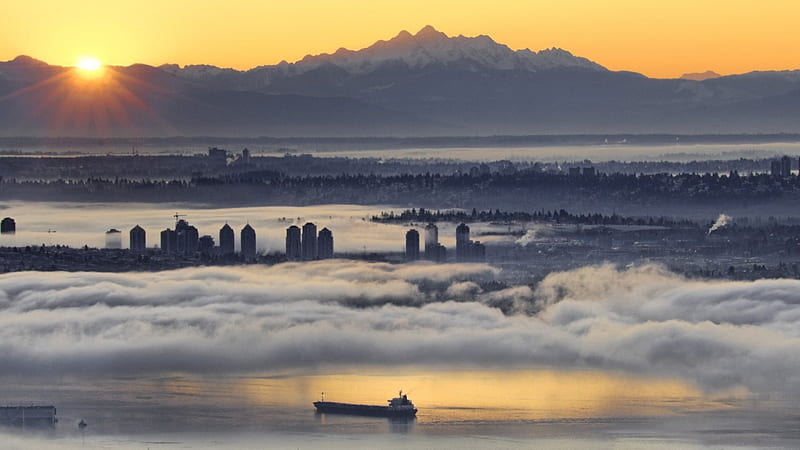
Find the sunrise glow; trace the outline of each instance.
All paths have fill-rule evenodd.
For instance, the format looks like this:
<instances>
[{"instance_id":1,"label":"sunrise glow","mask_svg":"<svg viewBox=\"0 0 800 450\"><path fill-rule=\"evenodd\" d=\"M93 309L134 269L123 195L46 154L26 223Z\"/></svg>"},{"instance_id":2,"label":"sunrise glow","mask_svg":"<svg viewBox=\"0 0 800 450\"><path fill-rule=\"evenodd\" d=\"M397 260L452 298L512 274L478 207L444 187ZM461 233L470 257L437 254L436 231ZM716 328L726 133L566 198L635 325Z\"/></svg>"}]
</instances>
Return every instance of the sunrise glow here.
<instances>
[{"instance_id":1,"label":"sunrise glow","mask_svg":"<svg viewBox=\"0 0 800 450\"><path fill-rule=\"evenodd\" d=\"M339 48L359 49L408 29L412 33L429 24L450 35L476 36L484 33L514 49L528 48L535 50L556 46L588 58L613 70L630 70L657 77L677 77L684 73L711 70L725 74L757 70L792 69L796 60L793 50L800 42L794 21L800 13L800 3L791 1L711 0L702 2L678 0L666 4L628 0L543 2L467 0L444 0L432 3L413 0L401 4L384 0L368 2L328 2L317 0L290 3L231 1L225 9L203 1L198 8L186 8L187 2L163 2L148 0L115 4L113 8L97 1L65 3L57 0L43 0L32 3L21 2L3 12L4 22L0 34L0 60L9 60L26 53L52 64L73 65L79 49L91 46L94 56L114 65L179 63L184 64L210 64L241 69L301 59L306 55L334 51ZM57 13L42 15L43 10Z\"/></svg>"},{"instance_id":2,"label":"sunrise glow","mask_svg":"<svg viewBox=\"0 0 800 450\"><path fill-rule=\"evenodd\" d=\"M102 67L102 63L98 59L91 57L85 57L80 59L76 65L76 67L84 71L89 72L96 72Z\"/></svg>"}]
</instances>

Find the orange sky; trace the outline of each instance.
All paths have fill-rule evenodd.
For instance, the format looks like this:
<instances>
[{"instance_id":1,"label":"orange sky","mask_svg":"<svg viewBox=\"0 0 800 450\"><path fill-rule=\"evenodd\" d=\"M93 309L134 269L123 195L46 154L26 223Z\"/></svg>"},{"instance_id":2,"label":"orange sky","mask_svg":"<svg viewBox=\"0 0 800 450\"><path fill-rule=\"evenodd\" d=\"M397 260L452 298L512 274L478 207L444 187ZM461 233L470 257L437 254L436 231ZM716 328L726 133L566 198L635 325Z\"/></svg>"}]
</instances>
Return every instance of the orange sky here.
<instances>
[{"instance_id":1,"label":"orange sky","mask_svg":"<svg viewBox=\"0 0 800 450\"><path fill-rule=\"evenodd\" d=\"M156 65L169 62L182 64L203 63L244 69L259 65L298 60L308 53L333 52L339 47L362 48L379 39L388 39L404 28L414 33L428 23L450 35L489 35L515 49L560 47L616 70L631 70L655 77L675 77L687 72L711 70L726 74L758 70L799 69L800 32L797 27L800 0L677 0L661 1L639 0L402 0L226 0L138 0L134 1L84 0L6 0L0 16L0 60L6 60L25 53L54 64L73 65L82 55L92 55L109 64L127 65L136 62Z\"/></svg>"}]
</instances>

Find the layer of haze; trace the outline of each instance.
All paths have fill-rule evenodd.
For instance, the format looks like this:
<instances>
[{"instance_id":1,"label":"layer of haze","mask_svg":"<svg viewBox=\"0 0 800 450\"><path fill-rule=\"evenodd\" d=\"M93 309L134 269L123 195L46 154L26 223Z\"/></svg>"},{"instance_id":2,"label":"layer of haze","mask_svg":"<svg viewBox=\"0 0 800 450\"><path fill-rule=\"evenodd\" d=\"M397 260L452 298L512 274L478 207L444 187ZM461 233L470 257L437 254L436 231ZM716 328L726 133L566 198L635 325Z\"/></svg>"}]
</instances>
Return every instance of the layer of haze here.
<instances>
[{"instance_id":1,"label":"layer of haze","mask_svg":"<svg viewBox=\"0 0 800 450\"><path fill-rule=\"evenodd\" d=\"M59 65L74 65L81 56L92 55L109 64L126 65L138 62L155 65L166 63L218 65L243 69L286 61L293 62L308 54L332 52L340 47L358 49L391 37L401 30L416 31L429 24L450 35L488 35L514 49L560 47L597 62L613 70L632 70L654 77L677 77L684 73L711 70L724 74L796 68L797 60L791 49L800 47L795 18L800 16L800 3L792 0L730 0L643 2L635 0L539 2L508 0L444 0L433 2L410 0L405 2L349 0L345 1L309 0L304 2L189 0L166 2L151 0L112 2L96 0L65 2L58 0L31 0L4 9L0 37L0 61L25 53Z\"/></svg>"}]
</instances>

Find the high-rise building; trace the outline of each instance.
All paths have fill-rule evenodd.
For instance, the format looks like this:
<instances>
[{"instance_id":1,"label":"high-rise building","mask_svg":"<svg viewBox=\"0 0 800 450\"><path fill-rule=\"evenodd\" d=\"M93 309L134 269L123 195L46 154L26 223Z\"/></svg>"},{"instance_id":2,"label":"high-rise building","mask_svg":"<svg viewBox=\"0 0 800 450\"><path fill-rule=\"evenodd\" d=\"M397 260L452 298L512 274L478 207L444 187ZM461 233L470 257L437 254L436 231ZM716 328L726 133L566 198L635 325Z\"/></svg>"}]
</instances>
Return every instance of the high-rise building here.
<instances>
[{"instance_id":1,"label":"high-rise building","mask_svg":"<svg viewBox=\"0 0 800 450\"><path fill-rule=\"evenodd\" d=\"M781 175L781 161L779 160L774 160L772 161L771 162L771 168L770 172L773 177L780 177Z\"/></svg>"},{"instance_id":2,"label":"high-rise building","mask_svg":"<svg viewBox=\"0 0 800 450\"><path fill-rule=\"evenodd\" d=\"M791 174L791 158L788 156L783 156L780 161L780 173L781 177L789 177Z\"/></svg>"},{"instance_id":3,"label":"high-rise building","mask_svg":"<svg viewBox=\"0 0 800 450\"><path fill-rule=\"evenodd\" d=\"M460 261L465 261L469 259L470 247L471 243L470 238L470 229L465 223L461 223L456 229L456 259Z\"/></svg>"},{"instance_id":4,"label":"high-rise building","mask_svg":"<svg viewBox=\"0 0 800 450\"><path fill-rule=\"evenodd\" d=\"M200 237L198 241L198 249L201 254L205 256L210 256L214 251L214 247L215 243L213 237L209 235L205 235Z\"/></svg>"},{"instance_id":5,"label":"high-rise building","mask_svg":"<svg viewBox=\"0 0 800 450\"><path fill-rule=\"evenodd\" d=\"M486 260L486 250L485 245L479 241L475 241L470 243L470 260L473 261L481 262Z\"/></svg>"},{"instance_id":6,"label":"high-rise building","mask_svg":"<svg viewBox=\"0 0 800 450\"><path fill-rule=\"evenodd\" d=\"M429 251L426 251L426 259L437 262L446 262L447 259L446 248L445 246L437 243L436 245L431 247Z\"/></svg>"},{"instance_id":7,"label":"high-rise building","mask_svg":"<svg viewBox=\"0 0 800 450\"><path fill-rule=\"evenodd\" d=\"M145 251L146 247L146 233L144 229L137 224L137 225L130 230L129 235L129 247L132 252L136 252L140 253Z\"/></svg>"},{"instance_id":8,"label":"high-rise building","mask_svg":"<svg viewBox=\"0 0 800 450\"><path fill-rule=\"evenodd\" d=\"M175 229L176 237L176 252L183 255L193 255L197 252L199 244L199 233L196 227L189 225L187 221L182 219L177 222Z\"/></svg>"},{"instance_id":9,"label":"high-rise building","mask_svg":"<svg viewBox=\"0 0 800 450\"><path fill-rule=\"evenodd\" d=\"M177 236L174 230L167 228L160 233L161 251L167 253L177 253Z\"/></svg>"},{"instance_id":10,"label":"high-rise building","mask_svg":"<svg viewBox=\"0 0 800 450\"><path fill-rule=\"evenodd\" d=\"M244 259L248 261L254 260L256 255L256 234L254 229L247 223L240 233L241 245L241 253Z\"/></svg>"},{"instance_id":11,"label":"high-rise building","mask_svg":"<svg viewBox=\"0 0 800 450\"><path fill-rule=\"evenodd\" d=\"M317 259L317 229L315 224L311 222L308 222L302 226L302 260L309 261Z\"/></svg>"},{"instance_id":12,"label":"high-rise building","mask_svg":"<svg viewBox=\"0 0 800 450\"><path fill-rule=\"evenodd\" d=\"M478 241L472 241L470 238L470 229L466 224L462 223L456 229L456 257L458 261L485 261L485 246Z\"/></svg>"},{"instance_id":13,"label":"high-rise building","mask_svg":"<svg viewBox=\"0 0 800 450\"><path fill-rule=\"evenodd\" d=\"M301 260L302 256L301 231L299 227L292 225L286 229L286 258L290 261L297 261Z\"/></svg>"},{"instance_id":14,"label":"high-rise building","mask_svg":"<svg viewBox=\"0 0 800 450\"><path fill-rule=\"evenodd\" d=\"M419 235L418 231L414 229L410 229L406 234L406 247L405 254L406 260L410 261L414 261L419 259Z\"/></svg>"},{"instance_id":15,"label":"high-rise building","mask_svg":"<svg viewBox=\"0 0 800 450\"><path fill-rule=\"evenodd\" d=\"M211 159L219 161L225 161L227 157L227 151L216 147L213 147L208 149L208 157Z\"/></svg>"},{"instance_id":16,"label":"high-rise building","mask_svg":"<svg viewBox=\"0 0 800 450\"><path fill-rule=\"evenodd\" d=\"M424 250L426 259L435 260L436 253L436 249L439 244L438 241L438 228L434 223L429 223L425 228L425 246Z\"/></svg>"},{"instance_id":17,"label":"high-rise building","mask_svg":"<svg viewBox=\"0 0 800 450\"><path fill-rule=\"evenodd\" d=\"M226 223L219 231L219 239L220 251L221 255L226 256L233 255L235 252L235 234L233 229Z\"/></svg>"},{"instance_id":18,"label":"high-rise building","mask_svg":"<svg viewBox=\"0 0 800 450\"><path fill-rule=\"evenodd\" d=\"M327 228L323 228L319 233L317 240L317 259L328 259L333 258L334 252L334 244L332 232Z\"/></svg>"},{"instance_id":19,"label":"high-rise building","mask_svg":"<svg viewBox=\"0 0 800 450\"><path fill-rule=\"evenodd\" d=\"M0 233L5 234L11 234L15 233L16 229L16 224L14 218L6 217L0 221Z\"/></svg>"},{"instance_id":20,"label":"high-rise building","mask_svg":"<svg viewBox=\"0 0 800 450\"><path fill-rule=\"evenodd\" d=\"M112 228L107 231L105 235L106 244L106 248L111 249L120 249L122 246L122 235L120 231Z\"/></svg>"}]
</instances>

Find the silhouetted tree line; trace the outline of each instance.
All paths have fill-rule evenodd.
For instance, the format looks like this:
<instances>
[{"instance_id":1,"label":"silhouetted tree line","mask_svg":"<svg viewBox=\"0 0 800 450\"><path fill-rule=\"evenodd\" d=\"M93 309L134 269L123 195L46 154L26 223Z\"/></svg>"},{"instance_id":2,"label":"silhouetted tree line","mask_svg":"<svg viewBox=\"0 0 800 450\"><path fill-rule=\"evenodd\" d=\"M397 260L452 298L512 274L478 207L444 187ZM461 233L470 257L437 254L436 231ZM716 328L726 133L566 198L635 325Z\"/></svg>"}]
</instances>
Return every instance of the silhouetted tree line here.
<instances>
[{"instance_id":1,"label":"silhouetted tree line","mask_svg":"<svg viewBox=\"0 0 800 450\"><path fill-rule=\"evenodd\" d=\"M677 227L695 227L697 223L687 219L679 219L664 217L627 217L616 214L606 215L598 213L590 214L573 214L563 209L555 210L548 210L542 209L534 212L516 211L503 211L499 209L480 211L474 208L469 212L462 210L432 210L424 208L411 208L397 214L392 211L386 212L373 216L372 220L378 222L466 222L545 222L561 224L604 225L627 225Z\"/></svg>"},{"instance_id":2,"label":"silhouetted tree line","mask_svg":"<svg viewBox=\"0 0 800 450\"><path fill-rule=\"evenodd\" d=\"M482 199L486 204L492 198L517 204L530 199L557 200L592 204L616 202L640 203L647 202L652 204L662 201L697 201L713 203L719 201L761 201L780 198L796 198L800 190L800 177L793 176L782 178L764 174L741 176L737 173L720 174L611 174L577 175L523 171L508 174L492 173L478 175L429 173L395 175L355 174L307 176L288 176L266 169L215 176L197 176L187 179L164 180L92 177L79 180L28 180L0 179L0 198L84 200L168 201L196 199L236 201L240 197L244 200L251 195L262 201L289 201L297 203L341 202L394 203L400 201L420 204L420 198L441 204L461 205L468 204L481 205L474 199Z\"/></svg>"}]
</instances>

